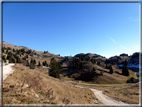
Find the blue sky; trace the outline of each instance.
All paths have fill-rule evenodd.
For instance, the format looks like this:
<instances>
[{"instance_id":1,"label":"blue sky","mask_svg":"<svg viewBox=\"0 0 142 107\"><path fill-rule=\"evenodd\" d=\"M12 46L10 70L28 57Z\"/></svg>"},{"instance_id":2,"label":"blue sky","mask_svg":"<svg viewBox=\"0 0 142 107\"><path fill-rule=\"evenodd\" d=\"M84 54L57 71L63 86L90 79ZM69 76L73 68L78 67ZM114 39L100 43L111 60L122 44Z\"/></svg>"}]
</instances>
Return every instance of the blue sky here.
<instances>
[{"instance_id":1,"label":"blue sky","mask_svg":"<svg viewBox=\"0 0 142 107\"><path fill-rule=\"evenodd\" d=\"M135 52L140 52L140 39L139 16L139 3L3 3L3 41L16 45L21 46L25 46L29 48L34 49L38 51L44 51L48 50L50 53L59 54L62 56L73 56L79 53L90 53L99 54L108 58L109 57L123 53L131 54Z\"/></svg>"}]
</instances>

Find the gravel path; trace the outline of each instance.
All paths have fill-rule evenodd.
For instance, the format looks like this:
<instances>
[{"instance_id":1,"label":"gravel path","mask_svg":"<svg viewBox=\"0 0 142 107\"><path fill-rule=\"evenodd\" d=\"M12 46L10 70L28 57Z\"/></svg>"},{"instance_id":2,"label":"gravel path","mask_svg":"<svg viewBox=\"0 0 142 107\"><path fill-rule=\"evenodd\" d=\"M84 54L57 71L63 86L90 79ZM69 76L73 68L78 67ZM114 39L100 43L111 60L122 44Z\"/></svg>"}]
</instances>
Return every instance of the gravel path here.
<instances>
[{"instance_id":1,"label":"gravel path","mask_svg":"<svg viewBox=\"0 0 142 107\"><path fill-rule=\"evenodd\" d=\"M105 105L119 105L123 106L124 104L124 106L129 105L129 104L119 101L116 100L103 94L102 91L97 90L92 88L89 88L90 90L94 92L94 93L97 98L96 100L92 100L96 103L98 103L100 101ZM84 88L86 87L75 85L74 84L75 87Z\"/></svg>"},{"instance_id":2,"label":"gravel path","mask_svg":"<svg viewBox=\"0 0 142 107\"><path fill-rule=\"evenodd\" d=\"M14 72L14 69L11 67L15 65L14 63L10 63L7 65L3 66L3 82L7 77L8 75Z\"/></svg>"},{"instance_id":3,"label":"gravel path","mask_svg":"<svg viewBox=\"0 0 142 107\"><path fill-rule=\"evenodd\" d=\"M99 102L100 100L103 104L108 105L129 105L129 104L119 101L117 101L114 99L103 94L102 91L97 90L92 88L89 89L92 91L93 91L95 95L98 99Z\"/></svg>"}]
</instances>

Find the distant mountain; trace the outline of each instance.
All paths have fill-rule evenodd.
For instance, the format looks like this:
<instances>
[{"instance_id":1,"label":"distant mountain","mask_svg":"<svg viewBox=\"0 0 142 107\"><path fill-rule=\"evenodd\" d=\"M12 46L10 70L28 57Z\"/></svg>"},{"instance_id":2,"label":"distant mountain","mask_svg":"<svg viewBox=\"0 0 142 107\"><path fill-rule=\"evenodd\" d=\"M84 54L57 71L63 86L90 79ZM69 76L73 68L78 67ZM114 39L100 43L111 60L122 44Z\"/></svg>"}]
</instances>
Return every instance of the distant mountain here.
<instances>
[{"instance_id":1,"label":"distant mountain","mask_svg":"<svg viewBox=\"0 0 142 107\"><path fill-rule=\"evenodd\" d=\"M139 63L139 58L140 52L134 52L136 53L132 53L134 54L130 56L128 54L124 53L120 54L119 56L115 56L108 58L106 58L100 55L96 54L89 53L85 54L83 53L77 54L73 57L84 58L85 58L89 57L95 59L97 60L95 61L102 61L100 62L104 64L105 63L114 65L118 65L119 67L124 66L122 65L126 62L124 61L127 61L127 64L128 68L134 70L136 72L140 71L139 70L139 66L140 68Z\"/></svg>"},{"instance_id":2,"label":"distant mountain","mask_svg":"<svg viewBox=\"0 0 142 107\"><path fill-rule=\"evenodd\" d=\"M128 69L130 69L136 72L139 72L139 68L142 67L139 63L139 60L140 52L134 52L136 53L132 53L134 54L128 57L131 59L127 60L127 65ZM124 66L122 65L124 64L119 64L120 67Z\"/></svg>"}]
</instances>

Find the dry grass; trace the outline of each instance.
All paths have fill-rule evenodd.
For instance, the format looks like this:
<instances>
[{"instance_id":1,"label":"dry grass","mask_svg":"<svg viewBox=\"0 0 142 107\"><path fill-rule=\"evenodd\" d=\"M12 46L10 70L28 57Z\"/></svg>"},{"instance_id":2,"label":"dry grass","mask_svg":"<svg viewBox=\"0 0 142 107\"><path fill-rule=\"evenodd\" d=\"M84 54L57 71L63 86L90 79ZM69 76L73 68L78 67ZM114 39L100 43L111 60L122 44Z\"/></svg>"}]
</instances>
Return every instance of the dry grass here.
<instances>
[{"instance_id":1,"label":"dry grass","mask_svg":"<svg viewBox=\"0 0 142 107\"><path fill-rule=\"evenodd\" d=\"M95 103L91 100L96 98L92 91L90 89L86 88L80 88L72 86L72 84L67 82L63 80L61 80L48 76L48 72L47 69L39 68L34 69L30 69L26 67L21 64L17 64L14 66L15 70L14 73L9 75L5 80L3 86L3 103L6 104L93 104Z\"/></svg>"}]
</instances>

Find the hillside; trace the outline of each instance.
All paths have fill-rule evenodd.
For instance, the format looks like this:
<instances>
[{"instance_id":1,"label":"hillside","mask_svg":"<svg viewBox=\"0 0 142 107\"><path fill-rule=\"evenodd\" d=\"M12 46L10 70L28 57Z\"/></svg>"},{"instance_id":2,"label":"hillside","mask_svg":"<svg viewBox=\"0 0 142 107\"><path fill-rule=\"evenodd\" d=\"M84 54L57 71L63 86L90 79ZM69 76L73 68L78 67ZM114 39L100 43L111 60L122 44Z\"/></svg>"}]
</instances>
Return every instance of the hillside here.
<instances>
[{"instance_id":1,"label":"hillside","mask_svg":"<svg viewBox=\"0 0 142 107\"><path fill-rule=\"evenodd\" d=\"M29 63L31 59L35 59L36 60L36 64L37 66L39 61L41 64L45 61L47 61L48 65L50 62L50 60L53 56L57 61L61 59L61 58L60 56L49 53L40 52L32 49L26 48L28 47L21 46L17 46L7 43L3 42L3 57L4 55L6 59L8 55L8 53L12 53L12 55L11 60L15 60L10 62L14 62L15 63L17 59L15 58L19 57L20 58L20 62L24 64L25 66L27 62L26 60L28 60Z\"/></svg>"},{"instance_id":2,"label":"hillside","mask_svg":"<svg viewBox=\"0 0 142 107\"><path fill-rule=\"evenodd\" d=\"M93 93L89 88L80 88L66 81L68 80L80 82L85 82L93 84L126 84L127 80L132 77L135 77L135 73L133 69L129 70L129 76L122 75L122 68L119 66L126 63L129 65L129 63L138 63L137 59L138 53L132 56L128 56L124 54L118 56L112 57L108 59L100 55L94 54L89 53L85 54L84 53L78 54L73 57L64 57L47 52L40 52L21 46L17 46L10 44L4 42L2 51L3 53L3 63L7 60L11 63L15 63L14 69L15 69L14 73L9 75L5 80L3 84L3 103L6 104L15 104L13 103L20 104L40 104L38 103L45 104L94 104L96 97ZM53 69L51 69L51 59L54 57L57 62L58 67L60 70L60 79L49 76L49 71ZM110 73L110 67L111 65L114 73ZM109 68L106 68L106 64L107 66Z\"/></svg>"},{"instance_id":3,"label":"hillside","mask_svg":"<svg viewBox=\"0 0 142 107\"><path fill-rule=\"evenodd\" d=\"M3 56L7 59L8 59L10 54L10 62L18 63L22 63L23 65L27 65L27 63L30 63L33 58L35 61L35 66L39 67L38 66L39 62L42 66L45 61L46 61L47 65L45 66L49 66L51 58L54 57L60 65L61 66L60 71L61 77L67 76L69 78L74 78L75 80L79 80L96 83L99 84L111 84L116 83L114 84L126 83L127 80L131 77L134 77L134 72L132 72L138 69L139 68L133 69L129 69L130 77L125 76L122 75L122 70L121 65L123 65L127 60L128 66L127 64L128 68L129 68L130 62L135 64L137 63L138 64L139 59L138 54L134 53L134 55L130 56L129 56L126 54L120 54L120 56L117 56L111 57L108 59L100 55L89 53L86 54L82 53L78 54L73 57L60 57L62 56L52 54L48 52L39 52L35 50L30 49L26 47L21 46L17 46L3 42ZM110 70L105 68L107 63L109 67L111 65L113 69L113 74L110 74L109 72ZM20 62L16 62L19 60L20 60ZM79 68L82 66L84 68Z\"/></svg>"},{"instance_id":4,"label":"hillside","mask_svg":"<svg viewBox=\"0 0 142 107\"><path fill-rule=\"evenodd\" d=\"M13 74L9 75L6 79L3 84L3 103L6 104L94 104L93 100L91 100L96 98L94 95L92 91L87 88L82 89L74 86L71 84L65 81L61 80L48 76L48 69L41 68L37 68L33 70L26 67L21 64L16 64L14 67L15 70Z\"/></svg>"}]
</instances>

